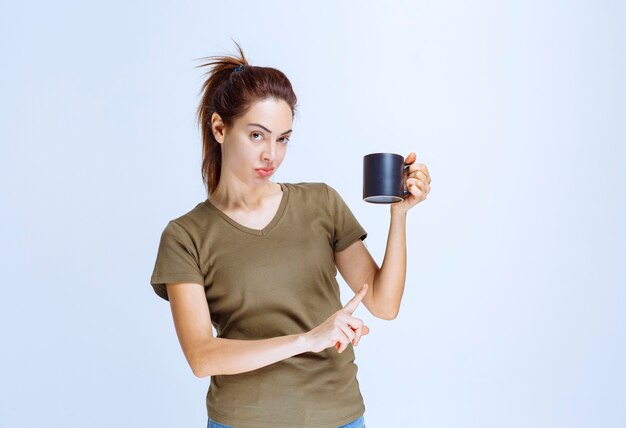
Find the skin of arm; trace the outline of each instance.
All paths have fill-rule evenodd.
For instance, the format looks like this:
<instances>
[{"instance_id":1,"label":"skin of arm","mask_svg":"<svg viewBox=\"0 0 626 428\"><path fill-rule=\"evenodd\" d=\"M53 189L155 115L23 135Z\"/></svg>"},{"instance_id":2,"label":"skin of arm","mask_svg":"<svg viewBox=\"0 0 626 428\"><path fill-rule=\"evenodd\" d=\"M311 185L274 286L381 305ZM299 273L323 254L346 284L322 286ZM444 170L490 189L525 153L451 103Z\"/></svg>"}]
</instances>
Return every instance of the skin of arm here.
<instances>
[{"instance_id":1,"label":"skin of arm","mask_svg":"<svg viewBox=\"0 0 626 428\"><path fill-rule=\"evenodd\" d=\"M363 303L372 315L378 318L391 321L397 317L404 289L406 274L406 211L392 211L386 250L382 266L379 267L362 241L358 240L342 251L334 253L337 269L351 289L357 292L364 283L368 283L372 290L363 299Z\"/></svg>"},{"instance_id":2,"label":"skin of arm","mask_svg":"<svg viewBox=\"0 0 626 428\"><path fill-rule=\"evenodd\" d=\"M408 210L426 199L430 191L431 177L426 165L416 163L416 154L412 151L405 159L405 164L409 166L404 179L404 186L410 193L402 202L390 204L390 225L384 259L380 269L361 239L342 251L334 253L337 268L346 282L356 294L364 283L368 283L371 288L371 292L363 298L363 302L372 315L385 320L394 320L398 314L406 280L407 251L406 246L406 219Z\"/></svg>"},{"instance_id":3,"label":"skin of arm","mask_svg":"<svg viewBox=\"0 0 626 428\"><path fill-rule=\"evenodd\" d=\"M210 314L203 286L199 284L189 283L173 283L166 285L167 290L177 335L187 361L191 368L194 375L200 378L209 376L241 373L254 370L299 354L309 350L309 344L304 334L295 334L260 340L240 340L217 338L213 335Z\"/></svg>"}]
</instances>

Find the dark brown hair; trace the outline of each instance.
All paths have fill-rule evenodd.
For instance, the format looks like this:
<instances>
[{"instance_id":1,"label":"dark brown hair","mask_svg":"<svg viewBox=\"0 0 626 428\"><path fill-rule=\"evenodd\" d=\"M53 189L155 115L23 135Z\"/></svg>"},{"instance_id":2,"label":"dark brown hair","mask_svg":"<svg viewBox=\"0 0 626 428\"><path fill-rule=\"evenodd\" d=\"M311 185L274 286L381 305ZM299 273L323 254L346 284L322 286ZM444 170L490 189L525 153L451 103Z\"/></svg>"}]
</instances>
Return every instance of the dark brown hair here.
<instances>
[{"instance_id":1,"label":"dark brown hair","mask_svg":"<svg viewBox=\"0 0 626 428\"><path fill-rule=\"evenodd\" d=\"M232 126L235 120L245 114L252 104L263 99L272 98L278 100L284 100L291 108L293 117L296 111L297 99L289 80L282 71L269 67L253 66L248 63L239 44L235 41L241 57L227 56L210 56L199 60L210 60L196 67L213 66L210 70L205 73L208 77L202 86L200 103L197 112L197 119L202 135L202 176L208 195L216 189L220 178L222 157L221 146L214 137L211 124L211 116L215 111L220 116L226 127Z\"/></svg>"}]
</instances>

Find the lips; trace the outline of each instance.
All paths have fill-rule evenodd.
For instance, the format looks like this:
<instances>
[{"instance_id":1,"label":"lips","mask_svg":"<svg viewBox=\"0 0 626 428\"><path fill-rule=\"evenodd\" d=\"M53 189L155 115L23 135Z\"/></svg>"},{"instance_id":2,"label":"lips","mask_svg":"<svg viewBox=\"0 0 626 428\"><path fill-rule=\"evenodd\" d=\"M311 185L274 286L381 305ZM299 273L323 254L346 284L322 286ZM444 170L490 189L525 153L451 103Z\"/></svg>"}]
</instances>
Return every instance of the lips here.
<instances>
[{"instance_id":1,"label":"lips","mask_svg":"<svg viewBox=\"0 0 626 428\"><path fill-rule=\"evenodd\" d=\"M273 174L274 168L267 169L259 168L261 169L256 169L257 173L262 176L264 177L268 177Z\"/></svg>"}]
</instances>

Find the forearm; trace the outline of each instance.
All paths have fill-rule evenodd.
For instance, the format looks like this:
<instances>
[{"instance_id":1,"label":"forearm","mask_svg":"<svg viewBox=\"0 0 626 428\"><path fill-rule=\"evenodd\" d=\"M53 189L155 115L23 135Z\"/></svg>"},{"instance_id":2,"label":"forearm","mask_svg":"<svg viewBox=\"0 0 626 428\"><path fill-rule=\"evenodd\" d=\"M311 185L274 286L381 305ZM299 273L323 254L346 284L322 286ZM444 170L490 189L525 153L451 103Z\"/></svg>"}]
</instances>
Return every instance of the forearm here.
<instances>
[{"instance_id":1,"label":"forearm","mask_svg":"<svg viewBox=\"0 0 626 428\"><path fill-rule=\"evenodd\" d=\"M376 274L374 279L373 290L378 309L383 317L387 319L392 319L396 317L399 309L404 289L406 277L406 211L397 211L391 208L391 214L390 225L385 254L381 267Z\"/></svg>"},{"instance_id":2,"label":"forearm","mask_svg":"<svg viewBox=\"0 0 626 428\"><path fill-rule=\"evenodd\" d=\"M256 340L242 340L219 338L211 338L198 353L198 360L193 372L199 377L236 374L251 371L308 351L308 343L304 334L295 334L266 339Z\"/></svg>"}]
</instances>

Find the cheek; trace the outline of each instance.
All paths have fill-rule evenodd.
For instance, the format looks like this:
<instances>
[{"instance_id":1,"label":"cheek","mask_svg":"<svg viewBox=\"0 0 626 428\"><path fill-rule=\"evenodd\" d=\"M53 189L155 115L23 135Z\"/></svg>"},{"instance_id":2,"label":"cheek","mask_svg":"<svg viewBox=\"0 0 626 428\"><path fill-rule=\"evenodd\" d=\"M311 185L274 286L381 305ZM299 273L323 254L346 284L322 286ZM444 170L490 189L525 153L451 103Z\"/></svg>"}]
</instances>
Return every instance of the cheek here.
<instances>
[{"instance_id":1,"label":"cheek","mask_svg":"<svg viewBox=\"0 0 626 428\"><path fill-rule=\"evenodd\" d=\"M250 159L252 158L256 155L254 145L249 144L244 141L236 146L235 151L236 154L239 159Z\"/></svg>"},{"instance_id":2,"label":"cheek","mask_svg":"<svg viewBox=\"0 0 626 428\"><path fill-rule=\"evenodd\" d=\"M281 163L284 159L286 155L287 151L287 147L285 147L283 148L277 152L277 154L276 159L277 163Z\"/></svg>"},{"instance_id":3,"label":"cheek","mask_svg":"<svg viewBox=\"0 0 626 428\"><path fill-rule=\"evenodd\" d=\"M257 164L255 156L259 155L255 151L245 144L235 144L229 145L227 149L226 149L228 160L227 162L235 169L246 169L252 164Z\"/></svg>"}]
</instances>

